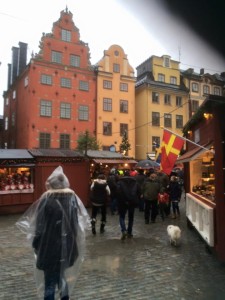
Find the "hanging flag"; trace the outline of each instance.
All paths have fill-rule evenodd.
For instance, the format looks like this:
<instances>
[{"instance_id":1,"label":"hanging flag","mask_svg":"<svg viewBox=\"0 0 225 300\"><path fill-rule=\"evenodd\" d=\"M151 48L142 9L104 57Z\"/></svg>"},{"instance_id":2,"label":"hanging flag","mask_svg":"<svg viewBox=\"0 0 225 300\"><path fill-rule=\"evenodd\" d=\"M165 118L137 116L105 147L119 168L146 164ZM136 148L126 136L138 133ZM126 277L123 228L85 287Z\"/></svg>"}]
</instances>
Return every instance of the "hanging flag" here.
<instances>
[{"instance_id":1,"label":"hanging flag","mask_svg":"<svg viewBox=\"0 0 225 300\"><path fill-rule=\"evenodd\" d=\"M178 156L184 144L184 139L171 132L164 129L162 144L161 151L161 165L160 167L162 171L168 175L170 175L171 172L174 166Z\"/></svg>"}]
</instances>

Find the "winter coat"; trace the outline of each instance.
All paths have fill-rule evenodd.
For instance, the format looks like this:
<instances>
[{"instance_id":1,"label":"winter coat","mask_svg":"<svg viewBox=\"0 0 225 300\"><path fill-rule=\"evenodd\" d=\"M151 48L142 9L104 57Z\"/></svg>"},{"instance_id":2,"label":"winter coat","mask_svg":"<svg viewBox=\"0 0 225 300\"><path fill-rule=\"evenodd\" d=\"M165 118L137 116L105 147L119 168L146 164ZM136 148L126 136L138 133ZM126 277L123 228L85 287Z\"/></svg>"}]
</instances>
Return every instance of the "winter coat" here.
<instances>
[{"instance_id":1,"label":"winter coat","mask_svg":"<svg viewBox=\"0 0 225 300\"><path fill-rule=\"evenodd\" d=\"M124 176L119 179L117 183L117 192L118 206L125 204L128 205L134 205L134 206L138 204L140 193L141 195L141 191L140 187L134 177L126 176Z\"/></svg>"},{"instance_id":2,"label":"winter coat","mask_svg":"<svg viewBox=\"0 0 225 300\"><path fill-rule=\"evenodd\" d=\"M181 197L181 193L182 193L181 187L178 181L170 181L169 188L169 193L171 202L172 201L179 201Z\"/></svg>"},{"instance_id":3,"label":"winter coat","mask_svg":"<svg viewBox=\"0 0 225 300\"><path fill-rule=\"evenodd\" d=\"M151 180L149 177L144 183L142 187L142 191L143 197L144 199L149 201L153 201L158 199L158 193L162 191L162 187L160 183L156 180Z\"/></svg>"},{"instance_id":4,"label":"winter coat","mask_svg":"<svg viewBox=\"0 0 225 300\"><path fill-rule=\"evenodd\" d=\"M45 270L58 271L72 266L78 256L78 249L76 240L78 227L78 219L77 212L78 206L75 193L67 187L67 189L49 190L42 195L42 198L38 207L35 231L35 234L32 245L37 256L36 265L38 269Z\"/></svg>"},{"instance_id":5,"label":"winter coat","mask_svg":"<svg viewBox=\"0 0 225 300\"><path fill-rule=\"evenodd\" d=\"M110 189L108 185L106 180L102 179L98 179L94 180L91 186L91 200L92 204L99 206L105 205L107 203L108 197L110 194Z\"/></svg>"}]
</instances>

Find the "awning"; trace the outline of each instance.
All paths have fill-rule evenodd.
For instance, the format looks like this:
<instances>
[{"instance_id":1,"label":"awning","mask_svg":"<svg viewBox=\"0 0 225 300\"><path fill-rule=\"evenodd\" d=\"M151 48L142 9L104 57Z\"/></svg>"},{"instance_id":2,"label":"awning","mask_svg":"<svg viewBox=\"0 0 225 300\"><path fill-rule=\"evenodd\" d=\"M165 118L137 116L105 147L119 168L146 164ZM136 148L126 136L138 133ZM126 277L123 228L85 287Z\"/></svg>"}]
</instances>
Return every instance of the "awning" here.
<instances>
[{"instance_id":1,"label":"awning","mask_svg":"<svg viewBox=\"0 0 225 300\"><path fill-rule=\"evenodd\" d=\"M208 149L199 148L201 147L197 147L185 153L176 160L176 164L179 163L183 163L191 161L195 159L205 152L208 151L210 151L210 149L206 150Z\"/></svg>"},{"instance_id":2,"label":"awning","mask_svg":"<svg viewBox=\"0 0 225 300\"><path fill-rule=\"evenodd\" d=\"M137 163L137 161L130 159L131 160L127 159L129 160L119 159L94 159L92 160L96 163L109 164L135 164Z\"/></svg>"}]
</instances>

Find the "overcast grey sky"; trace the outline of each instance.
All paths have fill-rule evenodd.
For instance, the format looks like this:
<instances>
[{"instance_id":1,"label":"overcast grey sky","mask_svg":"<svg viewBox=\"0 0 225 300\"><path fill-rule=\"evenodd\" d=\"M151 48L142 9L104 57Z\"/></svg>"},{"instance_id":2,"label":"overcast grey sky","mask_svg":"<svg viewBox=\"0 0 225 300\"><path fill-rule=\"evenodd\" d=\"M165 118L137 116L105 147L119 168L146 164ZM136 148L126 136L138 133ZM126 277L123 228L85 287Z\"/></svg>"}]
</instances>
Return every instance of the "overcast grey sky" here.
<instances>
[{"instance_id":1,"label":"overcast grey sky","mask_svg":"<svg viewBox=\"0 0 225 300\"><path fill-rule=\"evenodd\" d=\"M39 50L38 46L43 32L47 33L51 32L53 23L59 19L61 11L67 7L72 12L74 22L80 31L81 40L89 44L91 56L91 63L94 64L102 58L104 50L106 50L113 44L118 44L124 49L130 63L134 69L141 63L152 55L160 56L164 54L170 55L172 59L180 61L180 68L185 69L191 67L198 71L203 68L210 73L219 73L225 70L225 60L213 49L191 30L184 26L181 21L169 14L167 10L160 6L161 0L78 0L49 0L36 2L28 0L8 0L2 2L0 8L0 32L2 39L0 50L0 114L3 114L3 101L2 94L7 88L7 66L11 61L11 48L18 45L20 41L28 44L28 63L32 52L37 53Z\"/></svg>"}]
</instances>

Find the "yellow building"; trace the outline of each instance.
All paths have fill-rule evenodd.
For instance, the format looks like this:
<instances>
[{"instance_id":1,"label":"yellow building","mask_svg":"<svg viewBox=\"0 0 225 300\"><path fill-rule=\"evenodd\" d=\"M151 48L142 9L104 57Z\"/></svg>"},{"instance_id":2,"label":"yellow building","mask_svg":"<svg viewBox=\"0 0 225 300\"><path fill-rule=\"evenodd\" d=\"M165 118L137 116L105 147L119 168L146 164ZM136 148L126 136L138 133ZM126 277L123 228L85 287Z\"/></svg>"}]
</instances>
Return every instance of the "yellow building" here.
<instances>
[{"instance_id":1,"label":"yellow building","mask_svg":"<svg viewBox=\"0 0 225 300\"><path fill-rule=\"evenodd\" d=\"M136 131L135 135L136 145L136 160L146 159L147 157L154 158L156 145L160 145L162 141L163 131L162 127L166 128L182 136L182 130L188 119L188 113L189 109L188 104L188 90L180 80L180 75L179 62L172 60L170 56L164 54L162 57L152 56L137 67L137 80L135 90L135 113Z\"/></svg>"},{"instance_id":2,"label":"yellow building","mask_svg":"<svg viewBox=\"0 0 225 300\"><path fill-rule=\"evenodd\" d=\"M121 47L117 45L112 45L109 49L104 51L104 56L97 64L97 123L96 129L97 127L96 137L102 148L102 150L108 150L120 152L120 145L124 134L127 133L128 141L132 148L125 154L135 158L135 85L136 79L134 76L134 70L129 63L126 55Z\"/></svg>"}]
</instances>

